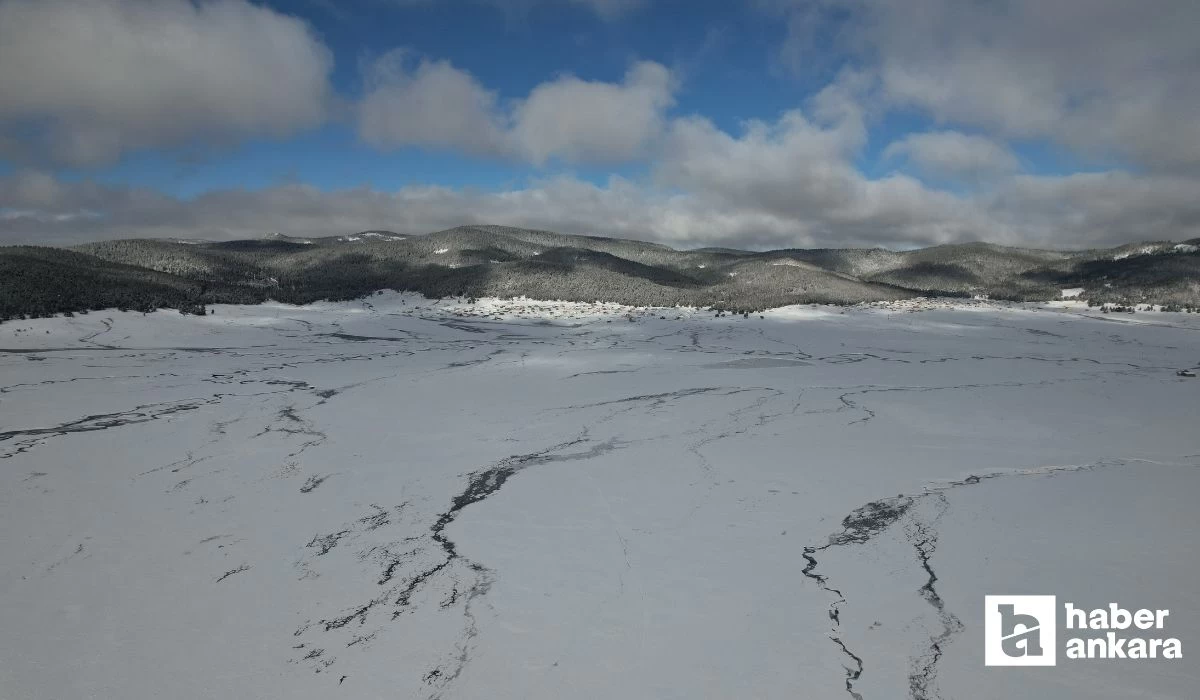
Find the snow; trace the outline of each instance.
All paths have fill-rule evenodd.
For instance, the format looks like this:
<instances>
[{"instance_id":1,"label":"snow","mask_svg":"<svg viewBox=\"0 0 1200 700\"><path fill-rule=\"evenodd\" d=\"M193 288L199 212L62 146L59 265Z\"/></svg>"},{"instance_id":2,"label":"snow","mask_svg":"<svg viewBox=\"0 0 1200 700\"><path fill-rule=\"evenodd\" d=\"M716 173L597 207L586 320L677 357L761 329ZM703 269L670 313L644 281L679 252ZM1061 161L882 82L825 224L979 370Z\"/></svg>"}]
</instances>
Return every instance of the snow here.
<instances>
[{"instance_id":1,"label":"snow","mask_svg":"<svg viewBox=\"0 0 1200 700\"><path fill-rule=\"evenodd\" d=\"M339 236L337 239L345 242L364 242L365 239L371 239L392 242L405 241L405 237L377 231L367 231L352 235ZM312 243L312 241L300 241L306 243Z\"/></svg>"},{"instance_id":2,"label":"snow","mask_svg":"<svg viewBox=\"0 0 1200 700\"><path fill-rule=\"evenodd\" d=\"M984 594L1047 593L1086 603L1168 608L1187 655L1200 638L1197 541L1200 459L1192 423L1200 411L1200 383L1174 373L1197 365L1200 317L1175 313L1104 314L1075 300L1033 305L957 300L909 300L852 307L799 306L719 319L709 310L506 299L436 301L387 292L357 302L215 307L211 316L106 312L0 324L0 631L0 686L6 699L59 697L468 698L849 697L846 678L864 698L907 697L915 673L926 697L1189 698L1200 672L1188 662L1080 662L1051 669L982 669L981 614ZM913 504L902 516L859 542L827 546L857 508L898 498ZM926 552L942 612L920 592L930 580L918 552ZM930 640L950 630L931 664Z\"/></svg>"},{"instance_id":3,"label":"snow","mask_svg":"<svg viewBox=\"0 0 1200 700\"><path fill-rule=\"evenodd\" d=\"M434 251L435 256L436 255L440 255L449 252L449 248L440 248Z\"/></svg>"},{"instance_id":4,"label":"snow","mask_svg":"<svg viewBox=\"0 0 1200 700\"><path fill-rule=\"evenodd\" d=\"M1061 298L1065 299L1078 297L1084 292L1084 288L1080 287L1074 288L1066 288L1061 290Z\"/></svg>"},{"instance_id":5,"label":"snow","mask_svg":"<svg viewBox=\"0 0 1200 700\"><path fill-rule=\"evenodd\" d=\"M1159 246L1147 245L1137 249L1120 253L1113 256L1113 260L1117 261L1135 256L1154 254L1160 250Z\"/></svg>"}]
</instances>

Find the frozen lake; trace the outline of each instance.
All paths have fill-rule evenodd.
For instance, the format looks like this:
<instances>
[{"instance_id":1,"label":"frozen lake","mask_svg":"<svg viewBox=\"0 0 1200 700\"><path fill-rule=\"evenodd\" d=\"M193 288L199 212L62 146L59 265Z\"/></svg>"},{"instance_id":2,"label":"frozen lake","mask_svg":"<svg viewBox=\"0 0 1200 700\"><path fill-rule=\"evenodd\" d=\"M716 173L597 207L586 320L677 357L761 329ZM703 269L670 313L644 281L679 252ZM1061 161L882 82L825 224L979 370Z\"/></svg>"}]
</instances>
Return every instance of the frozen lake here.
<instances>
[{"instance_id":1,"label":"frozen lake","mask_svg":"<svg viewBox=\"0 0 1200 700\"><path fill-rule=\"evenodd\" d=\"M386 293L362 302L218 308L208 317L111 312L0 324L0 696L7 698L935 698L1195 698L1200 674L1190 657L1200 640L1200 434L1200 380L1176 375L1200 364L1200 316L1174 313L1102 314L1069 302L1046 308L907 303L875 308L792 307L745 318L692 310L630 310L612 306L485 300L473 305ZM1167 632L1182 641L1183 661L1076 661L1045 669L983 668L982 625L985 594L1050 594L1089 605L1171 608Z\"/></svg>"}]
</instances>

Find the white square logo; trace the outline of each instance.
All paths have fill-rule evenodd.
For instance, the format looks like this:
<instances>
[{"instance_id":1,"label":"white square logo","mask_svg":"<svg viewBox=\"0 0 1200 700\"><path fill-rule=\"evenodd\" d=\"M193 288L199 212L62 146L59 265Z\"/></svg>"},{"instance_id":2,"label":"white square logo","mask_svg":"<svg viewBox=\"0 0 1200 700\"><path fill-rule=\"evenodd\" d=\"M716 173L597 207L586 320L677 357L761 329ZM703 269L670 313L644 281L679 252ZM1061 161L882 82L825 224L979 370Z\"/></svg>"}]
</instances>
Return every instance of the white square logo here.
<instances>
[{"instance_id":1,"label":"white square logo","mask_svg":"<svg viewBox=\"0 0 1200 700\"><path fill-rule=\"evenodd\" d=\"M986 595L985 600L985 666L1056 666L1057 638L1056 595Z\"/></svg>"}]
</instances>

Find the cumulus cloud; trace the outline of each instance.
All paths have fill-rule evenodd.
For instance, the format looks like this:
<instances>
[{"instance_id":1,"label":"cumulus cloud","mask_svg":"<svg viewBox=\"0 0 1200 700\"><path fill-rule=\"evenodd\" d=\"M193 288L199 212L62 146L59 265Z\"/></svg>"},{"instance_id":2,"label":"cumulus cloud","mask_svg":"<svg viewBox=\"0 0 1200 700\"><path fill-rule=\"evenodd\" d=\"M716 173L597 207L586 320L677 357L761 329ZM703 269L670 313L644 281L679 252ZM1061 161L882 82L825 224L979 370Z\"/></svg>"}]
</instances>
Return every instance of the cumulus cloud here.
<instances>
[{"instance_id":1,"label":"cumulus cloud","mask_svg":"<svg viewBox=\"0 0 1200 700\"><path fill-rule=\"evenodd\" d=\"M978 235L984 224L966 202L948 193L931 189L911 177L900 175L870 180L853 163L868 136L863 113L853 98L860 76L849 75L822 91L811 101L810 113L791 109L774 122L747 121L740 136L721 131L705 118L693 117L674 121L655 173L660 184L688 192L705 201L747 218L766 216L786 224L765 227L776 234L757 236L756 243L790 245L813 242L828 244L872 242L897 245L942 243Z\"/></svg>"},{"instance_id":2,"label":"cumulus cloud","mask_svg":"<svg viewBox=\"0 0 1200 700\"><path fill-rule=\"evenodd\" d=\"M670 118L678 78L653 61L633 64L619 82L597 82L561 74L508 101L453 64L393 51L365 69L365 96L356 108L357 128L363 141L381 148L431 146L536 164L648 161L649 175L639 183L613 176L603 185L560 175L498 193L416 186L385 192L367 187L329 191L298 184L254 190L223 189L185 200L148 189L70 180L31 170L0 178L0 242L58 243L128 236L255 237L274 230L296 235L329 235L378 227L417 233L468 223L500 223L578 233L635 237L681 246L765 247L879 245L898 247L978 240L1013 244L1080 247L1139 240L1200 237L1200 139L1188 137L1198 125L1180 117L1200 92L1181 93L1196 79L1181 68L1196 57L1181 50L1175 29L1162 28L1161 77L1134 50L1147 47L1139 30L1124 42L1084 17L1078 31L1113 38L1113 57L1062 56L1041 33L1019 37L1032 9L1024 0L997 0L1005 15L992 24L981 20L979 3L819 0L819 8L853 8L840 16L839 39L863 60L797 108L726 131L701 115ZM329 58L302 23L240 0L194 4L181 0L98 0L87 5L60 0L0 0L0 97L22 93L16 101L0 100L0 155L26 143L20 125L40 114L65 161L95 162L132 148L162 146L200 137L302 128L323 118ZM59 28L116 63L148 57L164 64L140 77L146 90L132 90L124 74L75 65L74 50L34 71L13 70L11 61L55 58L13 32L14 18L54 44L37 14L87 7L106 32L127 23L134 45L114 48L69 23ZM1003 138L1048 138L1092 155L1116 152L1143 165L1138 174L1119 170L1056 176L1019 174L1019 164ZM901 105L920 107L938 120L972 125L901 136L883 151L884 159L902 159L927 181L906 173L870 178L859 165L879 112ZM260 69L291 58L301 46L320 57L292 81L290 64L276 73ZM217 86L210 72L225 65L213 52L227 55L248 76ZM176 31L181 47L140 46L147 28ZM232 19L258 21L256 41L272 46L238 54L245 38ZM935 40L927 47L895 28L924 31L910 20L938 23ZM1097 11L1122 19L1126 10L1106 0L1096 0ZM938 188L938 177L975 183L968 191ZM93 83L72 95L68 79ZM298 107L293 115L273 112L281 103ZM281 123L259 121L259 107ZM1068 47L1083 41L1071 34L1061 39ZM31 79L41 73L52 86Z\"/></svg>"},{"instance_id":3,"label":"cumulus cloud","mask_svg":"<svg viewBox=\"0 0 1200 700\"><path fill-rule=\"evenodd\" d=\"M905 158L922 171L935 176L971 180L1002 174L1016 172L1019 168L1019 161L1009 148L989 138L952 131L941 131L910 134L888 145L882 154L885 159Z\"/></svg>"},{"instance_id":4,"label":"cumulus cloud","mask_svg":"<svg viewBox=\"0 0 1200 700\"><path fill-rule=\"evenodd\" d=\"M662 130L665 110L672 104L673 79L670 71L658 63L643 61L630 68L621 84L616 84L581 80L573 76L564 76L537 86L515 111L512 135L516 149L534 163L541 164L554 157L568 161L617 162L632 160L642 154L650 142Z\"/></svg>"},{"instance_id":5,"label":"cumulus cloud","mask_svg":"<svg viewBox=\"0 0 1200 700\"><path fill-rule=\"evenodd\" d=\"M837 37L841 45L878 73L884 98L892 105L920 108L942 122L976 126L1006 137L1052 139L1089 157L1125 159L1158 171L1200 170L1200 52L1196 52L1195 28L1200 21L1200 4L1190 0L1160 0L1150 8L1123 0L997 0L993 3L940 0L763 0L770 8L790 7L797 27L783 53L795 57L810 53L814 31Z\"/></svg>"},{"instance_id":6,"label":"cumulus cloud","mask_svg":"<svg viewBox=\"0 0 1200 700\"><path fill-rule=\"evenodd\" d=\"M472 76L445 61L420 60L413 71L406 68L406 52L399 50L384 55L369 67L366 78L368 91L359 106L358 127L360 138L375 147L428 146L452 147L476 154L497 154L505 151L506 137L504 119L497 110L495 93L487 90Z\"/></svg>"},{"instance_id":7,"label":"cumulus cloud","mask_svg":"<svg viewBox=\"0 0 1200 700\"><path fill-rule=\"evenodd\" d=\"M23 135L0 142L0 156L27 161L46 160L69 165L89 166L108 163L130 150L177 145L201 139L229 140L253 135L284 136L319 124L326 115L332 57L302 21L242 0L7 0L0 2L0 128Z\"/></svg>"},{"instance_id":8,"label":"cumulus cloud","mask_svg":"<svg viewBox=\"0 0 1200 700\"><path fill-rule=\"evenodd\" d=\"M861 106L871 86L869 76L848 72L809 100L804 109L789 110L773 121L749 121L733 134L700 117L677 118L665 126L647 182L612 177L604 186L561 175L507 191L485 192L437 187L407 187L390 193L364 187L326 192L306 185L286 185L257 190L219 190L185 201L150 190L60 180L43 173L23 172L0 179L0 241L55 242L135 236L255 237L271 231L316 237L379 227L417 234L467 223L498 223L575 233L632 237L686 247L713 245L753 248L876 245L899 247L980 240L1011 244L1080 247L1107 245L1138 239L1181 239L1200 236L1200 178L1182 175L1135 175L1118 171L1060 176L1013 175L1009 152L988 140L951 132L918 134L892 145L896 155L959 171L986 164L994 175L969 195L938 189L904 173L871 179L855 165L868 139L867 116ZM424 63L398 81L408 90L443 89L488 117L474 128L504 131L489 137L515 149L517 128L501 130L492 96L446 64ZM619 89L665 83L661 71L635 65ZM572 78L556 84L578 87Z\"/></svg>"},{"instance_id":9,"label":"cumulus cloud","mask_svg":"<svg viewBox=\"0 0 1200 700\"><path fill-rule=\"evenodd\" d=\"M570 177L551 178L508 191L494 192L415 186L387 192L364 187L326 192L306 185L283 185L260 190L222 189L186 200L146 189L59 180L45 174L20 173L0 178L0 243L58 244L121 237L204 237L218 239L256 237L275 230L294 235L331 235L376 228L421 233L468 223L497 223L574 233L630 237L684 247L716 245L750 248L883 245L897 247L977 240L1051 247L1091 247L1148 239L1183 239L1200 236L1200 180L1179 176L1137 176L1119 172L1058 176L1009 176L985 192L963 197L930 188L904 175L871 180L842 167L806 168L799 173L777 168L755 182L782 176L785 182L767 196L735 180L746 172L739 156L752 153L767 135L749 132L737 138L712 133L704 125L689 124L693 138L712 138L706 152L734 155L731 178L720 178L701 160L693 160L694 174L655 186L614 177L602 186ZM794 126L774 124L766 130L783 140Z\"/></svg>"},{"instance_id":10,"label":"cumulus cloud","mask_svg":"<svg viewBox=\"0 0 1200 700\"><path fill-rule=\"evenodd\" d=\"M572 5L588 9L602 19L609 21L613 21L646 4L646 0L482 0L511 12L527 12L536 5L557 3Z\"/></svg>"},{"instance_id":11,"label":"cumulus cloud","mask_svg":"<svg viewBox=\"0 0 1200 700\"><path fill-rule=\"evenodd\" d=\"M1166 175L1136 175L1120 171L1078 173L1060 176L1015 176L981 197L981 204L998 226L1020 232L1020 240L1034 244L1054 245L1060 241L1079 246L1116 244L1142 240L1184 240L1200 236L1200 179L1190 176Z\"/></svg>"},{"instance_id":12,"label":"cumulus cloud","mask_svg":"<svg viewBox=\"0 0 1200 700\"><path fill-rule=\"evenodd\" d=\"M541 4L563 4L579 6L588 9L604 20L610 21L620 18L631 11L641 7L646 4L646 0L475 0L479 2L492 5L512 14L523 14L528 12L535 6ZM389 0L394 4L405 6L429 4L446 0Z\"/></svg>"},{"instance_id":13,"label":"cumulus cloud","mask_svg":"<svg viewBox=\"0 0 1200 700\"><path fill-rule=\"evenodd\" d=\"M622 15L645 4L645 0L570 0L573 4L581 5L589 8L603 18L612 19Z\"/></svg>"},{"instance_id":14,"label":"cumulus cloud","mask_svg":"<svg viewBox=\"0 0 1200 700\"><path fill-rule=\"evenodd\" d=\"M405 52L390 52L367 69L368 90L359 107L358 126L360 137L369 144L384 148L410 146L450 147L478 154L506 155L541 165L548 161L613 163L637 159L662 130L666 111L673 103L674 80L669 70L656 62L639 62L631 67L621 83L586 81L566 74L536 86L525 99L514 101L508 110L499 106L496 94L486 89L470 74L444 61L420 60L414 69L408 70Z\"/></svg>"}]
</instances>

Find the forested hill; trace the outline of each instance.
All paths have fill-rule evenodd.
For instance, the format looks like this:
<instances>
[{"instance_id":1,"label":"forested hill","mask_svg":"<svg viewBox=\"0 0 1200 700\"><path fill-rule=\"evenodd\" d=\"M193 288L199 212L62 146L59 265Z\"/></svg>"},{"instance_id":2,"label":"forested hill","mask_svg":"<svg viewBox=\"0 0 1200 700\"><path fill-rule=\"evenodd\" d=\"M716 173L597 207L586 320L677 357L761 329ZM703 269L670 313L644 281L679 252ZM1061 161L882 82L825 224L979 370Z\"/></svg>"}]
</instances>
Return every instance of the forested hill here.
<instances>
[{"instance_id":1,"label":"forested hill","mask_svg":"<svg viewBox=\"0 0 1200 700\"><path fill-rule=\"evenodd\" d=\"M69 248L0 247L0 320L113 307L137 310L172 308L199 314L210 303L257 303L270 299L291 303L357 298L382 289L420 292L427 296L519 296L576 301L608 301L641 306L687 305L735 310L753 310L799 303L847 304L921 296L974 296L1027 301L1059 299L1064 289L1081 288L1080 298L1096 302L1149 303L1200 309L1200 241L1136 243L1111 249L1063 252L974 244L946 245L905 252L878 249L792 249L755 252L725 249L677 250L657 244L613 238L575 236L499 226L466 226L414 237L380 230L325 238L294 238L276 234L260 239L223 242L137 239L90 243Z\"/></svg>"}]
</instances>

